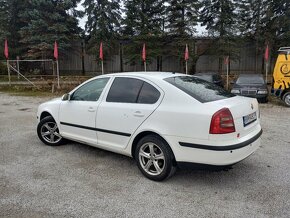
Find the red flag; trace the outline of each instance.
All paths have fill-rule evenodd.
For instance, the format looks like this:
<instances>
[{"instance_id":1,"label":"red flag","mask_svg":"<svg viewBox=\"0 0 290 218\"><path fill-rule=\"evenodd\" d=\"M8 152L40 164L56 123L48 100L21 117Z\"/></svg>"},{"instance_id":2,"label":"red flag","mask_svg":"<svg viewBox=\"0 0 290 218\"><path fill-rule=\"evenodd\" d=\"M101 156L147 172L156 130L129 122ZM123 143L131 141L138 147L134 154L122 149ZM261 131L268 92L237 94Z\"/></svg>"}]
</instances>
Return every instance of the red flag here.
<instances>
[{"instance_id":1,"label":"red flag","mask_svg":"<svg viewBox=\"0 0 290 218\"><path fill-rule=\"evenodd\" d=\"M7 60L9 57L8 44L7 38L5 41L4 54Z\"/></svg>"},{"instance_id":2,"label":"red flag","mask_svg":"<svg viewBox=\"0 0 290 218\"><path fill-rule=\"evenodd\" d=\"M268 43L267 45L264 56L265 61L268 62L269 56L269 50Z\"/></svg>"},{"instance_id":3,"label":"red flag","mask_svg":"<svg viewBox=\"0 0 290 218\"><path fill-rule=\"evenodd\" d=\"M58 45L56 41L55 40L54 47L54 57L57 61L58 59Z\"/></svg>"},{"instance_id":4,"label":"red flag","mask_svg":"<svg viewBox=\"0 0 290 218\"><path fill-rule=\"evenodd\" d=\"M143 46L142 55L142 59L144 63L146 60L146 46L144 42Z\"/></svg>"},{"instance_id":5,"label":"red flag","mask_svg":"<svg viewBox=\"0 0 290 218\"><path fill-rule=\"evenodd\" d=\"M189 56L188 45L186 44L184 57L185 61L188 61L189 60Z\"/></svg>"},{"instance_id":6,"label":"red flag","mask_svg":"<svg viewBox=\"0 0 290 218\"><path fill-rule=\"evenodd\" d=\"M101 41L100 46L99 53L99 57L103 62L103 45Z\"/></svg>"},{"instance_id":7,"label":"red flag","mask_svg":"<svg viewBox=\"0 0 290 218\"><path fill-rule=\"evenodd\" d=\"M224 59L224 63L226 66L229 62L229 56L226 56Z\"/></svg>"}]
</instances>

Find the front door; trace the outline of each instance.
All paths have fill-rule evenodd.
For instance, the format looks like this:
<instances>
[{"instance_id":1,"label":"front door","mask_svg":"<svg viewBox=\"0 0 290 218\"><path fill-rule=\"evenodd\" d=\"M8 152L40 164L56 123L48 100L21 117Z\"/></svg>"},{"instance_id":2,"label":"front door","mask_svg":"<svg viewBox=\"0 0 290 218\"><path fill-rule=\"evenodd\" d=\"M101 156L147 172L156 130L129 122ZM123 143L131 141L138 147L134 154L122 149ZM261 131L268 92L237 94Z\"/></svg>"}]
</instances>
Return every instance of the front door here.
<instances>
[{"instance_id":1,"label":"front door","mask_svg":"<svg viewBox=\"0 0 290 218\"><path fill-rule=\"evenodd\" d=\"M101 100L101 95L110 77L105 77L89 81L77 89L72 93L69 101L64 101L61 103L59 112L60 128L61 134L65 137L75 140L92 144L97 144L97 133L95 127L96 116L97 110Z\"/></svg>"}]
</instances>

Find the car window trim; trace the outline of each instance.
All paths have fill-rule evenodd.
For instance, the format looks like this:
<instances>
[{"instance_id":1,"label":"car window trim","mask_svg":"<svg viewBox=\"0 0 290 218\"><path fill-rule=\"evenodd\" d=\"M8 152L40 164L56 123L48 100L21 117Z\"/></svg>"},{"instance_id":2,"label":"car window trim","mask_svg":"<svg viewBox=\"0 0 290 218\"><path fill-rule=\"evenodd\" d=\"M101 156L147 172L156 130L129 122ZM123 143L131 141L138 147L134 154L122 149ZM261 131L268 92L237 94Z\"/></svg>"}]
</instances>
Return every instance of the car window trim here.
<instances>
[{"instance_id":1,"label":"car window trim","mask_svg":"<svg viewBox=\"0 0 290 218\"><path fill-rule=\"evenodd\" d=\"M142 80L143 82L141 86L139 92L138 90L137 98L135 103L138 103L139 97L145 82Z\"/></svg>"}]
</instances>

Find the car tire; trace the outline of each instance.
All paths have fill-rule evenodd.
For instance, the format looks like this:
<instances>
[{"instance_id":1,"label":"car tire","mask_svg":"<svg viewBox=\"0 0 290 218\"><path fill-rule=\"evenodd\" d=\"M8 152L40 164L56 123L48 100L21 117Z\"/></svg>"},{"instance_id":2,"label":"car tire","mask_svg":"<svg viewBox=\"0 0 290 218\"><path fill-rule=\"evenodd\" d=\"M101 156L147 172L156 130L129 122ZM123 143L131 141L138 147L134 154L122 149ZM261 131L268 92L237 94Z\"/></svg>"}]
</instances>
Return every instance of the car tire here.
<instances>
[{"instance_id":1,"label":"car tire","mask_svg":"<svg viewBox=\"0 0 290 218\"><path fill-rule=\"evenodd\" d=\"M161 181L172 176L176 172L176 167L174 163L174 156L168 144L160 137L156 135L149 135L142 138L138 143L136 148L134 157L137 162L138 167L144 176L152 180L157 181Z\"/></svg>"},{"instance_id":2,"label":"car tire","mask_svg":"<svg viewBox=\"0 0 290 218\"><path fill-rule=\"evenodd\" d=\"M267 103L268 102L268 98L266 97L260 99L260 103Z\"/></svg>"},{"instance_id":3,"label":"car tire","mask_svg":"<svg viewBox=\"0 0 290 218\"><path fill-rule=\"evenodd\" d=\"M37 133L40 140L47 145L52 146L57 146L62 144L66 141L65 140L59 133L59 130L57 124L53 118L54 117L49 116L44 118L43 118L39 123L37 127Z\"/></svg>"},{"instance_id":4,"label":"car tire","mask_svg":"<svg viewBox=\"0 0 290 218\"><path fill-rule=\"evenodd\" d=\"M286 105L286 106L290 107L290 91L286 92L283 96L282 99Z\"/></svg>"}]
</instances>

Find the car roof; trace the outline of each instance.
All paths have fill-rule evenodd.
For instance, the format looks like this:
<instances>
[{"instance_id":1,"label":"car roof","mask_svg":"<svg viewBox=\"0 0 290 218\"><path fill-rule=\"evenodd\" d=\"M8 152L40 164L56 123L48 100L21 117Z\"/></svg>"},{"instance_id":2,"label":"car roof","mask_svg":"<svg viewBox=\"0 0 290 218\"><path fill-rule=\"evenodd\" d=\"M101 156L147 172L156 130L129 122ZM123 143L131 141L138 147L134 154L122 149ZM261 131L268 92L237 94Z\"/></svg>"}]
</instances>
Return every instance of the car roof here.
<instances>
[{"instance_id":1,"label":"car roof","mask_svg":"<svg viewBox=\"0 0 290 218\"><path fill-rule=\"evenodd\" d=\"M187 76L184 74L172 72L164 72L152 71L148 71L146 72L142 71L140 72L128 72L116 73L106 74L102 76L134 76L146 78L158 79L162 79L175 76Z\"/></svg>"}]
</instances>

